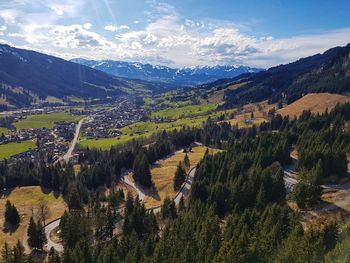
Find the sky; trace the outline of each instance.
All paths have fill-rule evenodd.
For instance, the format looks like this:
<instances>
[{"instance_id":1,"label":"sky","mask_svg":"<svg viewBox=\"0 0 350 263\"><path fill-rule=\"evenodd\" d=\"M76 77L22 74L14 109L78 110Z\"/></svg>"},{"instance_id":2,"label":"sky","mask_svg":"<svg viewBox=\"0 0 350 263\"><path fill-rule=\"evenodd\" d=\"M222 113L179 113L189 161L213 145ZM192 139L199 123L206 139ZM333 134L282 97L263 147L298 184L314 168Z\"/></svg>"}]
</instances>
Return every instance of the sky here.
<instances>
[{"instance_id":1,"label":"sky","mask_svg":"<svg viewBox=\"0 0 350 263\"><path fill-rule=\"evenodd\" d=\"M300 58L322 52L336 46L344 46L350 42L350 0L344 0L264 0L237 1L232 0L57 0L0 0L0 42L23 48L31 49L67 59L79 57L98 60L109 59L166 65L171 67L227 65L238 64L265 68L294 61Z\"/></svg>"}]
</instances>

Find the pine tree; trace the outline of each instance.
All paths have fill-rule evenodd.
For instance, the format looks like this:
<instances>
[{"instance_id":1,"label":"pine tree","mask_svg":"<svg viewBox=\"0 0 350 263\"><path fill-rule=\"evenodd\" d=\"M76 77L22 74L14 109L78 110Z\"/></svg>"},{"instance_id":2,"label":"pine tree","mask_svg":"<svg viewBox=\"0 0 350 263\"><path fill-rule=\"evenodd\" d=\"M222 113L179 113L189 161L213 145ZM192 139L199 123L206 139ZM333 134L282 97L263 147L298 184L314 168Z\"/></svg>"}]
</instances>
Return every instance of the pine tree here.
<instances>
[{"instance_id":1,"label":"pine tree","mask_svg":"<svg viewBox=\"0 0 350 263\"><path fill-rule=\"evenodd\" d=\"M151 177L150 166L147 157L144 152L142 152L136 156L133 166L133 178L135 181L143 186L148 187L152 187L153 185L152 179Z\"/></svg>"},{"instance_id":2,"label":"pine tree","mask_svg":"<svg viewBox=\"0 0 350 263\"><path fill-rule=\"evenodd\" d=\"M183 195L182 195L179 202L178 209L181 213L182 212L185 211L186 207L185 206L184 199Z\"/></svg>"},{"instance_id":3,"label":"pine tree","mask_svg":"<svg viewBox=\"0 0 350 263\"><path fill-rule=\"evenodd\" d=\"M183 183L185 180L186 176L186 172L181 162L180 162L177 167L174 178L173 186L175 191L178 191L181 187Z\"/></svg>"},{"instance_id":4,"label":"pine tree","mask_svg":"<svg viewBox=\"0 0 350 263\"><path fill-rule=\"evenodd\" d=\"M20 241L18 241L13 250L13 262L20 263L24 263L26 258L24 252L24 248Z\"/></svg>"},{"instance_id":5,"label":"pine tree","mask_svg":"<svg viewBox=\"0 0 350 263\"><path fill-rule=\"evenodd\" d=\"M33 218L34 217L31 217L29 223L27 231L28 241L27 239L28 245L32 248L36 248L38 241L37 231L37 227L35 222Z\"/></svg>"},{"instance_id":6,"label":"pine tree","mask_svg":"<svg viewBox=\"0 0 350 263\"><path fill-rule=\"evenodd\" d=\"M190 169L190 161L187 153L186 152L184 159L184 163L183 161L185 169L188 170Z\"/></svg>"},{"instance_id":7,"label":"pine tree","mask_svg":"<svg viewBox=\"0 0 350 263\"><path fill-rule=\"evenodd\" d=\"M60 258L58 254L52 246L51 248L48 255L48 263L59 263L61 262Z\"/></svg>"},{"instance_id":8,"label":"pine tree","mask_svg":"<svg viewBox=\"0 0 350 263\"><path fill-rule=\"evenodd\" d=\"M45 234L45 230L40 221L37 224L37 229L38 241L37 248L41 250L42 250L44 246L47 242L47 239Z\"/></svg>"},{"instance_id":9,"label":"pine tree","mask_svg":"<svg viewBox=\"0 0 350 263\"><path fill-rule=\"evenodd\" d=\"M45 243L47 243L47 240L44 229L40 221L36 224L33 218L34 217L31 217L29 223L27 232L28 240L28 245L33 249L38 249L42 250Z\"/></svg>"},{"instance_id":10,"label":"pine tree","mask_svg":"<svg viewBox=\"0 0 350 263\"><path fill-rule=\"evenodd\" d=\"M1 257L2 261L0 262L7 263L12 263L13 261L13 257L11 249L6 241L2 249L1 253Z\"/></svg>"},{"instance_id":11,"label":"pine tree","mask_svg":"<svg viewBox=\"0 0 350 263\"><path fill-rule=\"evenodd\" d=\"M8 199L5 205L5 213L4 218L5 216L5 221L13 226L14 226L18 225L20 221L20 217L18 212L15 206L11 204L11 203Z\"/></svg>"}]
</instances>

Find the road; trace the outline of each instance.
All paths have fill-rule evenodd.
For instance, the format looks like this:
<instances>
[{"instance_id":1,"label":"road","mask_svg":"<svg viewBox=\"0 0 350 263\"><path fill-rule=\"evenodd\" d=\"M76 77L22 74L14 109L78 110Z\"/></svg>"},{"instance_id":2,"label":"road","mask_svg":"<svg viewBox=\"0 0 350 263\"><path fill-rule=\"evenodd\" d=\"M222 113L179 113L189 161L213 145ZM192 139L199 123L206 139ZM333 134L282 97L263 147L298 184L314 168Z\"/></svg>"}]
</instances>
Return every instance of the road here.
<instances>
[{"instance_id":1,"label":"road","mask_svg":"<svg viewBox=\"0 0 350 263\"><path fill-rule=\"evenodd\" d=\"M72 154L74 150L79 137L81 127L85 119L84 117L83 119L79 120L78 124L76 126L74 137L67 152L63 157L62 159L63 159L65 163L68 163L72 156Z\"/></svg>"},{"instance_id":2,"label":"road","mask_svg":"<svg viewBox=\"0 0 350 263\"><path fill-rule=\"evenodd\" d=\"M182 197L184 197L189 194L190 189L191 189L194 176L196 171L196 167L193 167L190 171L183 186L182 187L175 197L174 200L175 204L178 205ZM155 214L160 212L161 210L161 206L157 206L159 207L150 208L149 210L152 210Z\"/></svg>"},{"instance_id":3,"label":"road","mask_svg":"<svg viewBox=\"0 0 350 263\"><path fill-rule=\"evenodd\" d=\"M287 193L291 193L293 191L294 185L298 183L299 181L296 177L295 175L297 175L296 169L298 160L294 158L291 155L292 161L291 165L288 166L284 168L284 177L283 177ZM319 186L324 190L350 190L350 183L345 183L347 184L323 184Z\"/></svg>"},{"instance_id":4,"label":"road","mask_svg":"<svg viewBox=\"0 0 350 263\"><path fill-rule=\"evenodd\" d=\"M50 233L57 227L58 227L61 219L60 218L45 226L45 234L48 241L46 247L48 251L51 247L54 247L56 251L61 252L63 252L63 246L60 244L53 241L50 237ZM191 188L194 176L196 171L196 167L193 167L190 171L188 175L184 184L175 197L174 201L176 205L178 205L181 199L181 197L185 196L190 193L189 192ZM139 195L139 199L142 200L146 197L142 190L133 183L126 177L128 176L124 176L123 182L127 184L135 189ZM160 212L161 210L161 206L157 206L157 207L147 209L147 211L153 211L155 214ZM123 220L121 220L117 222L117 224L123 222Z\"/></svg>"},{"instance_id":5,"label":"road","mask_svg":"<svg viewBox=\"0 0 350 263\"><path fill-rule=\"evenodd\" d=\"M45 247L48 251L53 247L56 251L60 253L63 252L64 249L62 244L54 242L50 237L50 233L59 226L61 220L60 218L54 221L45 226L45 233L47 240L47 244Z\"/></svg>"},{"instance_id":6,"label":"road","mask_svg":"<svg viewBox=\"0 0 350 263\"><path fill-rule=\"evenodd\" d=\"M89 118L100 114L106 112L118 109L122 106L122 104L126 102L127 100L125 99L117 105L117 106L110 109L100 111L92 115L81 119L76 126L74 137L70 144L70 146L67 152L60 158L57 160L62 161L62 160L66 163L68 163L72 156L74 150L79 138L81 127L84 121Z\"/></svg>"}]
</instances>

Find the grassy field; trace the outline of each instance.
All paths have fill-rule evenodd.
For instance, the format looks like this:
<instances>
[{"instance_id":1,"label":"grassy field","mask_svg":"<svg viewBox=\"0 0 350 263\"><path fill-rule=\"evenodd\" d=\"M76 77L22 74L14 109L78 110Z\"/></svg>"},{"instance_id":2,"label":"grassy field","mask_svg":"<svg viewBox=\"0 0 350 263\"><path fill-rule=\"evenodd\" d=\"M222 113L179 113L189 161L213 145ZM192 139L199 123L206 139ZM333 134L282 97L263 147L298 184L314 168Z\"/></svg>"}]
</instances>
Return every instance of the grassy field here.
<instances>
[{"instance_id":1,"label":"grassy field","mask_svg":"<svg viewBox=\"0 0 350 263\"><path fill-rule=\"evenodd\" d=\"M166 118L177 119L181 117L185 117L199 115L205 114L216 109L217 105L218 104L209 104L205 105L190 105L182 107L174 108L170 108L151 113L152 118L153 117L161 117Z\"/></svg>"},{"instance_id":2,"label":"grassy field","mask_svg":"<svg viewBox=\"0 0 350 263\"><path fill-rule=\"evenodd\" d=\"M112 146L127 142L133 139L147 138L153 134L160 132L164 130L169 131L176 129L180 129L185 126L190 127L199 127L207 120L209 116L215 119L222 115L226 115L226 117L233 113L236 109L231 109L226 111L218 111L207 115L190 118L181 118L173 122L169 122L157 123L148 121L146 122L138 122L128 126L122 128L121 130L123 134L118 137L99 139L98 140L94 139L80 138L79 145L84 148L86 147L107 150Z\"/></svg>"},{"instance_id":3,"label":"grassy field","mask_svg":"<svg viewBox=\"0 0 350 263\"><path fill-rule=\"evenodd\" d=\"M337 94L323 93L311 93L306 95L298 100L277 111L277 112L283 116L297 117L301 115L304 110L309 110L313 113L322 113L326 111L327 108L329 111L335 107L339 103L343 103L350 102L350 97L342 95Z\"/></svg>"},{"instance_id":4,"label":"grassy field","mask_svg":"<svg viewBox=\"0 0 350 263\"><path fill-rule=\"evenodd\" d=\"M73 121L71 122L78 120L80 117L70 115L68 112L60 112L58 113L34 115L31 115L27 117L27 118L14 123L14 127L15 126L17 130L26 129L32 129L49 128L53 128L55 122L62 121Z\"/></svg>"},{"instance_id":5,"label":"grassy field","mask_svg":"<svg viewBox=\"0 0 350 263\"><path fill-rule=\"evenodd\" d=\"M0 145L0 160L7 158L5 159L7 159L12 156L26 151L32 148L34 148L36 147L35 142L34 142L30 140L26 141L23 141L19 143L15 142L2 145Z\"/></svg>"},{"instance_id":6,"label":"grassy field","mask_svg":"<svg viewBox=\"0 0 350 263\"><path fill-rule=\"evenodd\" d=\"M10 133L10 130L4 127L0 127L0 136L3 132L5 135Z\"/></svg>"},{"instance_id":7,"label":"grassy field","mask_svg":"<svg viewBox=\"0 0 350 263\"><path fill-rule=\"evenodd\" d=\"M262 117L257 117L252 119L250 122L246 123L245 121L247 118L251 119L247 116L249 115L248 113L246 117L245 115L239 115L234 118L234 119L229 120L225 121L228 122L232 125L238 125L239 128L244 128L251 127L254 125L259 125L264 122L267 122L268 120Z\"/></svg>"},{"instance_id":8,"label":"grassy field","mask_svg":"<svg viewBox=\"0 0 350 263\"><path fill-rule=\"evenodd\" d=\"M12 247L19 239L22 242L26 236L27 228L30 216L31 216L33 211L35 217L37 214L38 203L42 200L46 202L50 210L49 216L46 221L48 222L61 216L67 207L61 196L56 197L52 192L47 194L42 192L41 188L37 186L27 187L16 188L11 191L8 196L3 196L0 200L0 229L0 246L1 248L6 240ZM4 207L7 199L15 205L21 217L21 221L19 227L15 232L11 233L6 233L3 231L4 217L3 218L4 211Z\"/></svg>"},{"instance_id":9,"label":"grassy field","mask_svg":"<svg viewBox=\"0 0 350 263\"><path fill-rule=\"evenodd\" d=\"M167 195L171 198L175 197L176 193L173 188L173 180L178 163L184 159L185 153L181 152L178 152L166 159L160 161L151 169L152 179L154 183L157 190L157 196L148 196L144 199L146 208L153 207L161 205ZM190 161L191 168L197 165L204 155L207 149L208 148L203 146L193 147L192 152L188 153ZM209 153L213 154L218 152L221 150L213 149L209 149Z\"/></svg>"}]
</instances>

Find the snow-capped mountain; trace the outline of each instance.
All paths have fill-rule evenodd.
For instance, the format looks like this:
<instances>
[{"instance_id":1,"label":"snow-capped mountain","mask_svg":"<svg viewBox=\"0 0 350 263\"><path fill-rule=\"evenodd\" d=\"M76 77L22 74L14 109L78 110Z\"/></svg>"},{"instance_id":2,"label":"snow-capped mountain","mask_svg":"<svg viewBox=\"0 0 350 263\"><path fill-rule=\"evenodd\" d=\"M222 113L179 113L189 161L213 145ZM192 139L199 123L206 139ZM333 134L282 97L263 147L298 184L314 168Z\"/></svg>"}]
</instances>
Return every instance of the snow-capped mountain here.
<instances>
[{"instance_id":1,"label":"snow-capped mountain","mask_svg":"<svg viewBox=\"0 0 350 263\"><path fill-rule=\"evenodd\" d=\"M261 69L239 65L221 66L203 66L179 68L172 68L164 66L121 61L106 60L98 61L78 58L70 61L77 63L82 64L107 73L120 77L139 79L153 81L163 82L180 85L195 85L210 82L224 78L232 78L244 73L259 72Z\"/></svg>"}]
</instances>

